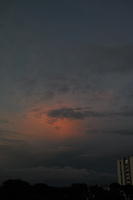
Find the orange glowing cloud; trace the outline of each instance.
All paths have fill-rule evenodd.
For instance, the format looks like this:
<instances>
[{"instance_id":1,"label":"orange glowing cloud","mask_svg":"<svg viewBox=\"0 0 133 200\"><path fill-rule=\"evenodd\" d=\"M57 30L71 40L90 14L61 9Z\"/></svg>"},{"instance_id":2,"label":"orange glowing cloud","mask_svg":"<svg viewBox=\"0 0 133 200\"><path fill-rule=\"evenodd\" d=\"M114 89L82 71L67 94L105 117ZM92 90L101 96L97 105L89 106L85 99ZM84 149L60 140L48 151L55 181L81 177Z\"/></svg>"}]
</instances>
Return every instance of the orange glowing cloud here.
<instances>
[{"instance_id":1,"label":"orange glowing cloud","mask_svg":"<svg viewBox=\"0 0 133 200\"><path fill-rule=\"evenodd\" d=\"M48 107L44 106L46 105L42 105L38 107L40 108L33 109L29 111L26 112L24 118L22 119L17 119L17 121L16 125L18 129L32 137L40 137L52 139L57 138L66 138L78 136L83 135L84 129L84 125L82 120L76 120L64 118L59 119L55 119L47 115L48 111L62 107L63 106L56 105ZM71 106L66 106L69 107Z\"/></svg>"},{"instance_id":2,"label":"orange glowing cloud","mask_svg":"<svg viewBox=\"0 0 133 200\"><path fill-rule=\"evenodd\" d=\"M95 127L95 120L90 118L89 119L80 117L80 116L76 118L66 117L58 116L60 117L53 117L48 114L50 112L54 110L61 110L62 108L66 108L66 110L70 108L75 108L74 114L80 113L80 107L78 110L78 106L76 107L74 103L69 103L65 104L61 103L59 104L49 105L41 104L43 105L38 105L35 107L26 111L23 114L23 116L15 117L14 122L14 130L26 134L29 139L35 139L52 140L57 140L71 138L80 137L80 138L85 136L86 134L86 129L91 128Z\"/></svg>"}]
</instances>

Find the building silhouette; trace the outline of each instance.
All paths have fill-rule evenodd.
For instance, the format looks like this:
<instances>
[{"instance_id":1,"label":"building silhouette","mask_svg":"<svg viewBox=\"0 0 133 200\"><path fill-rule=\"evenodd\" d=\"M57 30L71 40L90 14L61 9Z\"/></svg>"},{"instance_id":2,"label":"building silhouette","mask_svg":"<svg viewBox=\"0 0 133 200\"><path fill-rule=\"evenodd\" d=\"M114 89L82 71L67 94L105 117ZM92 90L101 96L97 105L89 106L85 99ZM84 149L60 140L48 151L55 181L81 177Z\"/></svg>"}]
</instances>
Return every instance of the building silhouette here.
<instances>
[{"instance_id":1,"label":"building silhouette","mask_svg":"<svg viewBox=\"0 0 133 200\"><path fill-rule=\"evenodd\" d=\"M122 158L118 160L117 161L117 169L118 179L118 183L121 185L133 185L133 156L129 156L129 157Z\"/></svg>"}]
</instances>

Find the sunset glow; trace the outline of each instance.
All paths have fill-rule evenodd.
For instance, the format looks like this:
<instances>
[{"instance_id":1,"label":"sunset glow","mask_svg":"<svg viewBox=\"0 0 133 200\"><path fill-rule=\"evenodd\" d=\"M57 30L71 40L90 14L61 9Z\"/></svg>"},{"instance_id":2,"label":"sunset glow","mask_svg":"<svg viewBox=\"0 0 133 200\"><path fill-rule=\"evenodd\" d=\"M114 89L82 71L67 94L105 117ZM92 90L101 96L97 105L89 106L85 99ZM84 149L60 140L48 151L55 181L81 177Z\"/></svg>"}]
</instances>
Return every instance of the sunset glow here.
<instances>
[{"instance_id":1,"label":"sunset glow","mask_svg":"<svg viewBox=\"0 0 133 200\"><path fill-rule=\"evenodd\" d=\"M30 173L32 180L48 180L50 184L59 182L64 184L77 180L81 182L85 180L94 184L110 182L115 182L116 169L115 162L119 157L133 154L133 53L133 1L80 0L76 1L72 0L61 1L57 0L41 0L36 1L22 0L1 0L0 7L0 159L0 175L4 180L14 173L19 179L20 170L24 177L29 177ZM47 171L53 174L54 180L51 177Z\"/></svg>"}]
</instances>

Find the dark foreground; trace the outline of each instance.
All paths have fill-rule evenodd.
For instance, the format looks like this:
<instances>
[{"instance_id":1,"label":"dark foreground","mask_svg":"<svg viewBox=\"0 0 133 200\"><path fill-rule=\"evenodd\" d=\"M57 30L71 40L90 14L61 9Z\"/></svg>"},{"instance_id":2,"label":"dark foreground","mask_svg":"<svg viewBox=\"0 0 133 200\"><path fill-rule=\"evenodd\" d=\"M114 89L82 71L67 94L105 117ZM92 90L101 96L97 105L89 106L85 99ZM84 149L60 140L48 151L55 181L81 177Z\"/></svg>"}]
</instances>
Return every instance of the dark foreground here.
<instances>
[{"instance_id":1,"label":"dark foreground","mask_svg":"<svg viewBox=\"0 0 133 200\"><path fill-rule=\"evenodd\" d=\"M54 199L61 200L101 200L99 199L108 200L133 200L133 186L121 186L117 184L112 184L109 186L104 187L94 186L88 186L85 184L74 184L69 187L65 187L59 188L55 187L51 187L47 185L43 184L39 184L31 185L28 183L24 181L20 180L8 180L1 185L0 190L0 199L4 200L8 199L21 200L27 199L32 200L56 200Z\"/></svg>"}]
</instances>

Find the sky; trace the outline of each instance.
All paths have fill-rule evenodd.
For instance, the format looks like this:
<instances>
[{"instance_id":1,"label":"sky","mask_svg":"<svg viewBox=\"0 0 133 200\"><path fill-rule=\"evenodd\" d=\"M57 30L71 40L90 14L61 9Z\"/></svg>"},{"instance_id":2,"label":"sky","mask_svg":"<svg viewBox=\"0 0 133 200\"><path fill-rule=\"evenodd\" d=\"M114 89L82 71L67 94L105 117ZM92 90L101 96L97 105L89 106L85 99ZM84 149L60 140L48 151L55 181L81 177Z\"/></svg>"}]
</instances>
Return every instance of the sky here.
<instances>
[{"instance_id":1,"label":"sky","mask_svg":"<svg viewBox=\"0 0 133 200\"><path fill-rule=\"evenodd\" d=\"M109 183L116 181L116 160L123 156L132 155L133 151L133 80L133 10L133 3L129 0L76 0L47 0L43 1L39 0L35 1L23 0L1 0L0 5L0 181L10 178L21 178L33 182L43 182L53 185L58 185L69 184L73 182L85 182L89 184L100 183L98 184Z\"/></svg>"}]
</instances>

